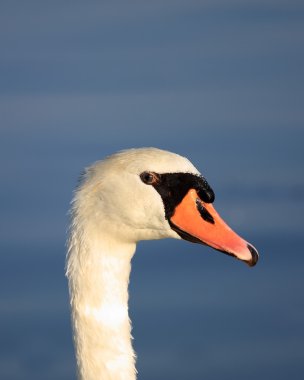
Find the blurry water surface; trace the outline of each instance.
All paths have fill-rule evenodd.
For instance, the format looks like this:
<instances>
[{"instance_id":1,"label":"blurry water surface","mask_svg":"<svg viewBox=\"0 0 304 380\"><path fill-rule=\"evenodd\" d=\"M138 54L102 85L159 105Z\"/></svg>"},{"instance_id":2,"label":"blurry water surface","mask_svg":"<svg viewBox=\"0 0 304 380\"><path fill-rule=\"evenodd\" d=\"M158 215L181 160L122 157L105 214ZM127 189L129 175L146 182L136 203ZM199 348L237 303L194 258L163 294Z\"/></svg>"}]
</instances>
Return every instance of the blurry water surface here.
<instances>
[{"instance_id":1,"label":"blurry water surface","mask_svg":"<svg viewBox=\"0 0 304 380\"><path fill-rule=\"evenodd\" d=\"M289 376L293 379L302 379L304 362L303 345L304 338L303 265L303 238L297 235L279 236L265 236L253 235L252 240L261 250L262 256L258 266L252 269L208 248L177 241L164 241L141 243L133 262L130 291L131 297L130 303L135 348L138 355L139 379L199 379L204 377L210 379L263 379L270 378L285 379ZM75 379L75 373L66 284L63 274L63 247L59 244L51 246L14 244L10 246L1 246L1 252L10 252L1 259L1 320L0 373L2 379Z\"/></svg>"},{"instance_id":2,"label":"blurry water surface","mask_svg":"<svg viewBox=\"0 0 304 380\"><path fill-rule=\"evenodd\" d=\"M126 1L15 1L1 1L0 12L0 149L1 175L0 202L0 378L7 380L73 380L76 374L70 323L68 294L64 271L67 213L73 190L83 167L115 151L131 147L155 146L187 156L206 176L216 194L215 207L232 227L258 248L261 259L254 269L206 247L175 240L140 242L133 263L130 288L130 311L140 380L231 380L250 379L302 380L304 371L304 257L303 253L304 197L304 49L304 6L298 0Z\"/></svg>"}]
</instances>

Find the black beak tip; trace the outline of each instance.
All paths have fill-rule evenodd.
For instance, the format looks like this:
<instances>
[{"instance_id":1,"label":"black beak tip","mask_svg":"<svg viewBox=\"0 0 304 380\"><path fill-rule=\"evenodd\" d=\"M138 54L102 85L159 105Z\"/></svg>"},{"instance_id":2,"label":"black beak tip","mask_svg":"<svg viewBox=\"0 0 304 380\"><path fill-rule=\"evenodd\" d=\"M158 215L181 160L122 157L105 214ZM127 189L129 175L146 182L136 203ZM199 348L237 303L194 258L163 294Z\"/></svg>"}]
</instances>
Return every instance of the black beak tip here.
<instances>
[{"instance_id":1,"label":"black beak tip","mask_svg":"<svg viewBox=\"0 0 304 380\"><path fill-rule=\"evenodd\" d=\"M247 244L247 246L252 256L251 260L247 262L250 267L252 267L256 265L258 261L259 257L258 251L255 248L249 244Z\"/></svg>"}]
</instances>

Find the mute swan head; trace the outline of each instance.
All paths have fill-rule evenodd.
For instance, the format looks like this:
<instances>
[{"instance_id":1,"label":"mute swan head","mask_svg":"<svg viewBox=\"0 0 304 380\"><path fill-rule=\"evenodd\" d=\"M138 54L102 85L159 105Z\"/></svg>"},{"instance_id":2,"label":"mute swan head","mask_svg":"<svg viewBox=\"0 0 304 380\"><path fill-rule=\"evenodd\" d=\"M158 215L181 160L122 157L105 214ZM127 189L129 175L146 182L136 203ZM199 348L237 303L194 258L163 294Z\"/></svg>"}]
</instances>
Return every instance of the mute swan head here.
<instances>
[{"instance_id":1,"label":"mute swan head","mask_svg":"<svg viewBox=\"0 0 304 380\"><path fill-rule=\"evenodd\" d=\"M172 153L153 148L142 148L120 152L94 164L86 170L74 197L67 260L67 267L77 360L80 379L129 380L136 380L135 359L131 341L131 328L128 313L128 285L132 258L134 254L136 243L141 240L168 238L183 238L190 241L207 245L243 261L252 266L258 261L258 254L254 247L249 244L230 229L213 208L214 193L207 181L187 159Z\"/></svg>"},{"instance_id":2,"label":"mute swan head","mask_svg":"<svg viewBox=\"0 0 304 380\"><path fill-rule=\"evenodd\" d=\"M258 254L255 248L232 231L219 216L213 207L214 193L206 180L188 159L176 154L154 148L143 148L122 151L96 163L86 170L74 200L74 210L82 215L75 215L76 220L89 224L96 235L102 235L117 241L136 243L141 240L168 238L181 238L194 242L208 245L227 254L246 262L251 266L255 265L258 259Z\"/></svg>"}]
</instances>

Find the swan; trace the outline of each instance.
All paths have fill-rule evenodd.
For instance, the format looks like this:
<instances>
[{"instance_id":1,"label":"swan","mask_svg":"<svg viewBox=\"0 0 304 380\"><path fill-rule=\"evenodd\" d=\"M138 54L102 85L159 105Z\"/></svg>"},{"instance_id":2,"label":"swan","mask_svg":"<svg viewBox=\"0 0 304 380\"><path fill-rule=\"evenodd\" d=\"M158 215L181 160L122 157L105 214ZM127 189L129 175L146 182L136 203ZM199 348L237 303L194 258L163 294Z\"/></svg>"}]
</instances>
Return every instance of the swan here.
<instances>
[{"instance_id":1,"label":"swan","mask_svg":"<svg viewBox=\"0 0 304 380\"><path fill-rule=\"evenodd\" d=\"M206 180L188 159L170 152L154 148L141 148L122 151L97 162L85 170L72 200L66 269L66 275L68 279L75 349L79 380L136 380L135 357L131 341L131 324L128 313L128 286L131 267L131 260L135 252L136 243L141 240L169 238L185 239L193 242L205 244L245 262L250 266L254 266L258 259L257 250L231 230L220 217L213 206L214 192Z\"/></svg>"}]
</instances>

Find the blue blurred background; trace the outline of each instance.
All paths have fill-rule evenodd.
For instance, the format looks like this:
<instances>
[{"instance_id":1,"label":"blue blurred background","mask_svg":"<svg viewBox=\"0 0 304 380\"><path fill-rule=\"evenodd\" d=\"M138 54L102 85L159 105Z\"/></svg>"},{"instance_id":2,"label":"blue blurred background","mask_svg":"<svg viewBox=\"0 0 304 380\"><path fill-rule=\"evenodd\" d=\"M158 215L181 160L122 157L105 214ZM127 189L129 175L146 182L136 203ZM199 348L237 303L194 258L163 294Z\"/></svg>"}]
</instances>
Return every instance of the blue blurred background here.
<instances>
[{"instance_id":1,"label":"blue blurred background","mask_svg":"<svg viewBox=\"0 0 304 380\"><path fill-rule=\"evenodd\" d=\"M70 326L67 287L64 275L65 245L69 203L79 174L86 165L115 151L130 147L155 146L185 155L205 174L216 193L216 207L231 226L260 250L260 262L252 269L208 248L181 241L167 240L140 243L133 262L130 290L130 307L140 380L177 380L304 379L304 254L303 250L304 174L304 2L294 0L236 0L70 1L2 0L0 6L0 154L1 158L0 217L0 378L8 380L75 380L75 363Z\"/></svg>"}]
</instances>

